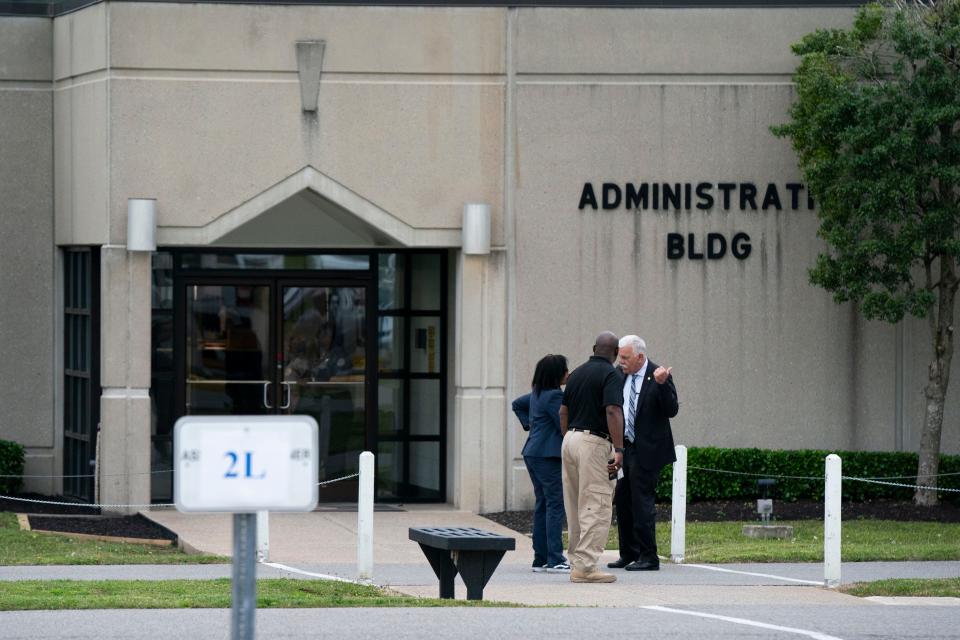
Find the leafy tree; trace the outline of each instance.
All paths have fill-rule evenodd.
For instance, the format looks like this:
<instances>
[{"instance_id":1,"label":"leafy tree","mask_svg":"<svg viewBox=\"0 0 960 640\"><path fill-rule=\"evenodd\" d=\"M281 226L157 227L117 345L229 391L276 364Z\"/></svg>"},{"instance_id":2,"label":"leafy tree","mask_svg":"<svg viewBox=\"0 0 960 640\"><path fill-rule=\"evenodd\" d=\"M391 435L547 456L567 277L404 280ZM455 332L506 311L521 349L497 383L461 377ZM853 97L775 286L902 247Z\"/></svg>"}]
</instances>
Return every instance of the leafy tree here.
<instances>
[{"instance_id":1,"label":"leafy tree","mask_svg":"<svg viewBox=\"0 0 960 640\"><path fill-rule=\"evenodd\" d=\"M808 274L812 283L831 292L836 302L854 302L865 317L896 323L907 314L928 319L933 349L925 388L926 406L919 454L918 483L936 487L944 409L954 348L954 309L960 278L957 261L960 254L960 0L915 0L860 7L850 30L819 30L804 37L792 50L802 58L795 75L797 97L787 124L773 128L774 134L791 139L804 177L818 201L819 235L828 245ZM917 504L936 505L936 490L917 490L913 499Z\"/></svg>"}]
</instances>

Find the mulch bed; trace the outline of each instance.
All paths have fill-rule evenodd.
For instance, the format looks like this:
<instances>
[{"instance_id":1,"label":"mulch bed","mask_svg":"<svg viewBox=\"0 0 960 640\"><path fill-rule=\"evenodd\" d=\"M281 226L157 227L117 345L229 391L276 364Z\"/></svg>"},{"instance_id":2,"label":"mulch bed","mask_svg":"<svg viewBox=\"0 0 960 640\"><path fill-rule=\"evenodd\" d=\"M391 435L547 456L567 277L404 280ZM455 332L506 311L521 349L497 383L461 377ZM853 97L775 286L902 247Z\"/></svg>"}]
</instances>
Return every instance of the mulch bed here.
<instances>
[{"instance_id":1,"label":"mulch bed","mask_svg":"<svg viewBox=\"0 0 960 640\"><path fill-rule=\"evenodd\" d=\"M841 507L842 520L875 519L905 521L930 521L960 523L960 503L942 503L935 508L918 507L909 501L844 502ZM690 503L686 508L686 519L690 522L736 521L743 522L759 522L755 501L710 501ZM824 516L823 502L814 501L800 501L794 502L774 501L774 520L822 520ZM487 518L521 533L532 533L532 511L506 511L482 515ZM671 522L671 503L657 503L657 522Z\"/></svg>"},{"instance_id":2,"label":"mulch bed","mask_svg":"<svg viewBox=\"0 0 960 640\"><path fill-rule=\"evenodd\" d=\"M31 515L28 518L32 530L39 530L88 534L102 536L108 536L143 539L168 540L175 542L177 538L175 534L141 515L115 517L105 516L80 517Z\"/></svg>"},{"instance_id":3,"label":"mulch bed","mask_svg":"<svg viewBox=\"0 0 960 640\"><path fill-rule=\"evenodd\" d=\"M122 516L101 515L100 509L83 506L79 503L72 505L55 505L4 499L0 499L0 511L28 514L31 529L95 535L145 539L162 539L176 541L176 535L164 527L140 515ZM74 502L70 498L32 494L19 494L13 497L56 502Z\"/></svg>"}]
</instances>

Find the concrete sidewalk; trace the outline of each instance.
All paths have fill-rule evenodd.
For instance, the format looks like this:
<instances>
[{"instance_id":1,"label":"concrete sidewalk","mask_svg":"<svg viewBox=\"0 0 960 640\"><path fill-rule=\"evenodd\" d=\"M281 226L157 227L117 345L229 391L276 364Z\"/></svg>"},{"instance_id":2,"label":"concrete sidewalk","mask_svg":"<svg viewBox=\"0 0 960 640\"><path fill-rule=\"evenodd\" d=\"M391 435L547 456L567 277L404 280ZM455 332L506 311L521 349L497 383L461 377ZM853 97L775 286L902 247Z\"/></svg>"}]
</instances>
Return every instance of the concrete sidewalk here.
<instances>
[{"instance_id":1,"label":"concrete sidewalk","mask_svg":"<svg viewBox=\"0 0 960 640\"><path fill-rule=\"evenodd\" d=\"M417 544L408 539L408 527L437 526L477 527L515 538L517 550L507 553L484 591L484 599L535 605L634 607L646 605L761 605L782 603L878 606L873 602L822 588L823 565L814 563L790 563L715 565L663 563L659 572L615 572L617 583L596 585L570 583L567 574L532 573L530 566L533 556L531 539L481 516L451 508L427 505L407 507L406 511L375 512L374 520L374 582L405 594L433 597L438 596L438 582ZM330 575L354 580L357 575L357 512L330 509L301 514L270 514L270 565L257 567L260 577ZM172 511L151 511L143 514L176 532L187 549L229 556L232 552L232 517L228 514L184 514ZM843 583L898 577L954 577L960 574L960 562L844 563ZM227 566L181 568L172 571L207 572L220 576L230 575ZM465 587L458 577L455 588L457 598L465 598ZM603 564L618 557L616 551L604 552ZM161 573L171 573L171 569L156 569Z\"/></svg>"},{"instance_id":2,"label":"concrete sidewalk","mask_svg":"<svg viewBox=\"0 0 960 640\"><path fill-rule=\"evenodd\" d=\"M322 507L316 511L305 513L271 513L269 519L270 561L301 565L357 563L357 512ZM391 564L426 563L418 545L408 539L408 528L413 527L475 527L516 538L516 550L505 555L504 563L530 563L534 557L530 538L473 513L435 505L412 505L396 511L377 511L374 515L374 565ZM186 514L171 510L153 510L140 513L175 532L186 550L228 556L232 555L232 514Z\"/></svg>"}]
</instances>

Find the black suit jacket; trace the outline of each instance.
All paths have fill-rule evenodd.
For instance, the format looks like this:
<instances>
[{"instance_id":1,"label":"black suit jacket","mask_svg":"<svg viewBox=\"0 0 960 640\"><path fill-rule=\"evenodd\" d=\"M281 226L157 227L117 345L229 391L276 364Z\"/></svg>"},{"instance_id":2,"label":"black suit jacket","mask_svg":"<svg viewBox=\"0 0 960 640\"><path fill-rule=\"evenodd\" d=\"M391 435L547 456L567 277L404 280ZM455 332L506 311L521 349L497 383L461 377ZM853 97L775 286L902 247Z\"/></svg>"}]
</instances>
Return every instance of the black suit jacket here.
<instances>
[{"instance_id":1,"label":"black suit jacket","mask_svg":"<svg viewBox=\"0 0 960 640\"><path fill-rule=\"evenodd\" d=\"M634 445L638 454L638 463L641 468L651 470L659 470L664 466L676 461L674 443L669 418L676 417L679 408L677 393L671 374L663 384L658 384L654 378L653 373L659 366L649 360L637 400L634 423ZM629 376L624 375L624 386L629 385Z\"/></svg>"}]
</instances>

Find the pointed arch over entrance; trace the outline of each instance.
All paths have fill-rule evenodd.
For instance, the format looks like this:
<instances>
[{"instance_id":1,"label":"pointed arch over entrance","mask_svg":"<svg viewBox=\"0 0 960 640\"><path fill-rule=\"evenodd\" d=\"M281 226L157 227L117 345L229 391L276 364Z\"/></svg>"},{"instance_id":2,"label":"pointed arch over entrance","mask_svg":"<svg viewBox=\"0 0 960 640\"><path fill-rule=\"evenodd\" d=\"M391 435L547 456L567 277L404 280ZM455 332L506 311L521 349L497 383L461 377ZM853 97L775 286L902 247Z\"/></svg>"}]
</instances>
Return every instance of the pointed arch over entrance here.
<instances>
[{"instance_id":1,"label":"pointed arch over entrance","mask_svg":"<svg viewBox=\"0 0 960 640\"><path fill-rule=\"evenodd\" d=\"M303 413L314 417L320 427L322 501L354 501L356 494L355 468L360 451L372 450L377 457L377 501L442 502L447 499L447 357L449 250L461 246L461 229L417 228L308 165L202 226L161 226L158 230L158 251L153 255L151 403L153 408L152 465L157 471L171 468L172 426L180 415ZM152 499L166 502L172 489L170 474L156 474L152 481Z\"/></svg>"},{"instance_id":2,"label":"pointed arch over entrance","mask_svg":"<svg viewBox=\"0 0 960 640\"><path fill-rule=\"evenodd\" d=\"M170 246L186 246L326 248L369 247L459 247L461 243L461 229L429 228L416 228L311 166L307 166L206 224L198 227L172 226L158 228L159 244Z\"/></svg>"}]
</instances>

